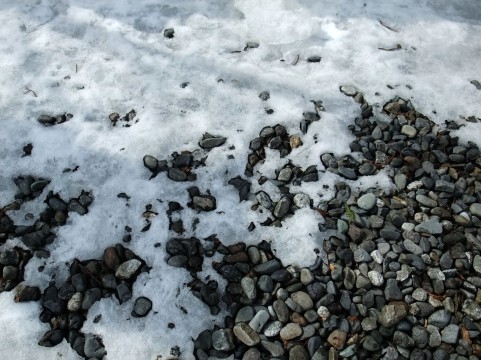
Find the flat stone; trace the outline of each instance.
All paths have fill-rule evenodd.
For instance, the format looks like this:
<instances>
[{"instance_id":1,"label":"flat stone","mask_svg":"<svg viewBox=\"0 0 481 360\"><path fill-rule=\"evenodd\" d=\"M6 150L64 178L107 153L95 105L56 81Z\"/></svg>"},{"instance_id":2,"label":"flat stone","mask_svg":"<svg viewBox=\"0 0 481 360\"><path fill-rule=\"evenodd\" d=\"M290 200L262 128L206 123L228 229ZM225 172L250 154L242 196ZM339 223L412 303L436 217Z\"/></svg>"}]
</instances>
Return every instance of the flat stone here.
<instances>
[{"instance_id":1,"label":"flat stone","mask_svg":"<svg viewBox=\"0 0 481 360\"><path fill-rule=\"evenodd\" d=\"M437 206L437 202L434 200L424 195L417 195L416 197L416 201L423 205L427 207L433 208Z\"/></svg>"},{"instance_id":2,"label":"flat stone","mask_svg":"<svg viewBox=\"0 0 481 360\"><path fill-rule=\"evenodd\" d=\"M357 200L357 205L362 209L368 211L372 209L376 204L376 197L373 193L368 193L363 195Z\"/></svg>"},{"instance_id":3,"label":"flat stone","mask_svg":"<svg viewBox=\"0 0 481 360\"><path fill-rule=\"evenodd\" d=\"M474 258L473 263L473 269L479 274L481 274L481 257L480 255L476 255Z\"/></svg>"},{"instance_id":4,"label":"flat stone","mask_svg":"<svg viewBox=\"0 0 481 360\"><path fill-rule=\"evenodd\" d=\"M415 227L415 231L422 233L427 233L433 235L437 235L442 234L443 230L442 224L437 220L433 218L431 219L418 225Z\"/></svg>"},{"instance_id":5,"label":"flat stone","mask_svg":"<svg viewBox=\"0 0 481 360\"><path fill-rule=\"evenodd\" d=\"M243 322L247 323L251 321L255 314L255 309L251 306L245 306L241 308L240 308L236 315L235 319L235 323Z\"/></svg>"},{"instance_id":6,"label":"flat stone","mask_svg":"<svg viewBox=\"0 0 481 360\"><path fill-rule=\"evenodd\" d=\"M215 147L218 147L222 145L226 142L227 139L224 137L207 137L200 141L199 146L204 149L211 149Z\"/></svg>"},{"instance_id":7,"label":"flat stone","mask_svg":"<svg viewBox=\"0 0 481 360\"><path fill-rule=\"evenodd\" d=\"M448 344L456 344L458 340L459 332L459 326L454 324L449 324L451 325L448 325L441 331L442 341Z\"/></svg>"},{"instance_id":8,"label":"flat stone","mask_svg":"<svg viewBox=\"0 0 481 360\"><path fill-rule=\"evenodd\" d=\"M245 323L239 323L234 326L233 331L238 340L239 340L243 343L248 346L254 346L258 344L261 340L259 336L250 326Z\"/></svg>"},{"instance_id":9,"label":"flat stone","mask_svg":"<svg viewBox=\"0 0 481 360\"><path fill-rule=\"evenodd\" d=\"M341 166L338 169L339 174L344 177L351 180L355 180L357 179L357 175L354 170L354 169Z\"/></svg>"}]
</instances>

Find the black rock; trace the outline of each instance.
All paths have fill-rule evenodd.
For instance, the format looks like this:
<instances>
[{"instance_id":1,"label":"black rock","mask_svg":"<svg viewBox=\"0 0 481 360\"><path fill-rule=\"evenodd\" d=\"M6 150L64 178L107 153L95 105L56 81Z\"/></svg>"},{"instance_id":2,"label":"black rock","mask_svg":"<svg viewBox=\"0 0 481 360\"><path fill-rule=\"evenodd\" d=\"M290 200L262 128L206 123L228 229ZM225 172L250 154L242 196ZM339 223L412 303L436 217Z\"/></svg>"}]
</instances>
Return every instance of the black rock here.
<instances>
[{"instance_id":1,"label":"black rock","mask_svg":"<svg viewBox=\"0 0 481 360\"><path fill-rule=\"evenodd\" d=\"M152 307L152 301L149 299L145 297L140 297L135 300L134 307L132 311L132 316L137 317L143 317L147 315L150 311Z\"/></svg>"}]
</instances>

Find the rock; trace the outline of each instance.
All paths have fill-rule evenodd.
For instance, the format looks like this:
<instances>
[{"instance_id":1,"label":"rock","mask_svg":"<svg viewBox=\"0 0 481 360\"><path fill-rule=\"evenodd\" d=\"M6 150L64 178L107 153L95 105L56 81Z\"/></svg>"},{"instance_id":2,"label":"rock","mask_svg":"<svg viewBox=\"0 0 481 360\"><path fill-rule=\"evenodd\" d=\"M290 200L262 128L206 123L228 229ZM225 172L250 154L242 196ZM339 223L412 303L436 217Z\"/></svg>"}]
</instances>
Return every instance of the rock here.
<instances>
[{"instance_id":1,"label":"rock","mask_svg":"<svg viewBox=\"0 0 481 360\"><path fill-rule=\"evenodd\" d=\"M321 61L321 57L319 56L311 56L307 58L307 62L316 63L320 62Z\"/></svg>"},{"instance_id":2,"label":"rock","mask_svg":"<svg viewBox=\"0 0 481 360\"><path fill-rule=\"evenodd\" d=\"M341 86L340 89L341 92L347 96L352 97L354 97L358 92L358 91L355 87L351 86Z\"/></svg>"},{"instance_id":3,"label":"rock","mask_svg":"<svg viewBox=\"0 0 481 360\"><path fill-rule=\"evenodd\" d=\"M269 275L278 270L282 267L281 263L276 259L272 259L264 263L259 264L254 267L254 271L258 274L263 275L265 274Z\"/></svg>"},{"instance_id":4,"label":"rock","mask_svg":"<svg viewBox=\"0 0 481 360\"><path fill-rule=\"evenodd\" d=\"M476 255L474 258L473 263L473 269L479 274L481 274L481 257L480 255Z\"/></svg>"},{"instance_id":5,"label":"rock","mask_svg":"<svg viewBox=\"0 0 481 360\"><path fill-rule=\"evenodd\" d=\"M304 348L302 345L295 345L290 349L289 356L289 360L310 360L309 354L308 353Z\"/></svg>"},{"instance_id":6,"label":"rock","mask_svg":"<svg viewBox=\"0 0 481 360\"><path fill-rule=\"evenodd\" d=\"M101 289L97 288L91 288L86 291L84 296L83 299L81 308L84 310L88 310L96 301L100 300L102 296L102 292Z\"/></svg>"},{"instance_id":7,"label":"rock","mask_svg":"<svg viewBox=\"0 0 481 360\"><path fill-rule=\"evenodd\" d=\"M443 328L450 323L451 319L451 313L446 310L442 309L435 312L429 316L428 321L429 325L432 325L438 328Z\"/></svg>"},{"instance_id":8,"label":"rock","mask_svg":"<svg viewBox=\"0 0 481 360\"><path fill-rule=\"evenodd\" d=\"M186 181L188 178L186 173L182 170L178 168L173 167L168 169L168 173L167 174L168 178L174 181L181 182Z\"/></svg>"},{"instance_id":9,"label":"rock","mask_svg":"<svg viewBox=\"0 0 481 360\"><path fill-rule=\"evenodd\" d=\"M266 351L273 357L271 358L279 358L284 355L285 351L283 347L280 342L273 342L262 340L261 343L261 347Z\"/></svg>"},{"instance_id":10,"label":"rock","mask_svg":"<svg viewBox=\"0 0 481 360\"><path fill-rule=\"evenodd\" d=\"M98 358L100 359L104 357L107 353L103 345L100 340L95 336L91 334L87 334L85 337L84 353L87 358Z\"/></svg>"},{"instance_id":11,"label":"rock","mask_svg":"<svg viewBox=\"0 0 481 360\"><path fill-rule=\"evenodd\" d=\"M343 348L346 342L347 337L347 333L344 331L337 329L336 328L329 336L327 340L327 342L337 349L339 350Z\"/></svg>"},{"instance_id":12,"label":"rock","mask_svg":"<svg viewBox=\"0 0 481 360\"><path fill-rule=\"evenodd\" d=\"M259 98L263 101L267 101L270 97L270 93L268 91L264 91L259 94Z\"/></svg>"},{"instance_id":13,"label":"rock","mask_svg":"<svg viewBox=\"0 0 481 360\"><path fill-rule=\"evenodd\" d=\"M262 356L259 350L256 349L258 348L251 348L245 352L242 358L242 360L261 360L262 358Z\"/></svg>"},{"instance_id":14,"label":"rock","mask_svg":"<svg viewBox=\"0 0 481 360\"><path fill-rule=\"evenodd\" d=\"M472 80L470 83L476 87L476 89L481 90L481 83L477 80Z\"/></svg>"},{"instance_id":15,"label":"rock","mask_svg":"<svg viewBox=\"0 0 481 360\"><path fill-rule=\"evenodd\" d=\"M243 291L247 298L252 300L256 298L257 295L255 283L253 279L249 277L243 277L241 281L241 286Z\"/></svg>"},{"instance_id":16,"label":"rock","mask_svg":"<svg viewBox=\"0 0 481 360\"><path fill-rule=\"evenodd\" d=\"M68 311L75 312L79 310L82 306L83 299L83 295L81 292L77 292L73 294L73 295L70 299L67 304L67 307Z\"/></svg>"},{"instance_id":17,"label":"rock","mask_svg":"<svg viewBox=\"0 0 481 360\"><path fill-rule=\"evenodd\" d=\"M456 344L458 340L459 330L459 326L454 324L449 324L451 325L448 325L441 331L442 341L448 344Z\"/></svg>"},{"instance_id":18,"label":"rock","mask_svg":"<svg viewBox=\"0 0 481 360\"><path fill-rule=\"evenodd\" d=\"M475 302L476 301L470 299L466 299L463 304L462 307L462 311L473 320L477 321L481 320L481 306Z\"/></svg>"},{"instance_id":19,"label":"rock","mask_svg":"<svg viewBox=\"0 0 481 360\"><path fill-rule=\"evenodd\" d=\"M215 147L218 147L222 145L226 142L227 138L220 136L213 136L207 133L205 133L202 140L200 141L199 146L204 149L211 149Z\"/></svg>"},{"instance_id":20,"label":"rock","mask_svg":"<svg viewBox=\"0 0 481 360\"><path fill-rule=\"evenodd\" d=\"M296 338L302 335L302 330L299 324L293 323L289 323L282 328L280 332L280 336L282 340L288 341Z\"/></svg>"},{"instance_id":21,"label":"rock","mask_svg":"<svg viewBox=\"0 0 481 360\"><path fill-rule=\"evenodd\" d=\"M400 289L399 289L397 281L394 279L387 279L386 285L384 290L384 294L386 301L399 300L403 299L403 295Z\"/></svg>"},{"instance_id":22,"label":"rock","mask_svg":"<svg viewBox=\"0 0 481 360\"><path fill-rule=\"evenodd\" d=\"M137 259L131 259L121 264L118 268L115 274L116 277L120 279L126 280L131 278L137 271L140 267L141 266L141 262Z\"/></svg>"},{"instance_id":23,"label":"rock","mask_svg":"<svg viewBox=\"0 0 481 360\"><path fill-rule=\"evenodd\" d=\"M104 261L107 266L108 267L113 270L115 270L118 265L120 264L120 260L118 256L117 250L113 247L108 247L104 252Z\"/></svg>"},{"instance_id":24,"label":"rock","mask_svg":"<svg viewBox=\"0 0 481 360\"><path fill-rule=\"evenodd\" d=\"M270 316L267 310L261 310L257 312L257 313L248 324L250 328L252 328L255 332L260 333L262 329L268 320L269 320Z\"/></svg>"},{"instance_id":25,"label":"rock","mask_svg":"<svg viewBox=\"0 0 481 360\"><path fill-rule=\"evenodd\" d=\"M401 134L408 136L409 138L413 138L417 135L417 131L416 128L410 125L404 125L401 129Z\"/></svg>"},{"instance_id":26,"label":"rock","mask_svg":"<svg viewBox=\"0 0 481 360\"><path fill-rule=\"evenodd\" d=\"M285 182L289 182L291 180L292 174L292 169L288 167L281 169L277 177L277 180Z\"/></svg>"},{"instance_id":27,"label":"rock","mask_svg":"<svg viewBox=\"0 0 481 360\"><path fill-rule=\"evenodd\" d=\"M304 311L312 309L314 305L312 300L308 294L304 292L300 291L299 291L292 293L291 297L296 303L300 305L303 310Z\"/></svg>"},{"instance_id":28,"label":"rock","mask_svg":"<svg viewBox=\"0 0 481 360\"><path fill-rule=\"evenodd\" d=\"M287 306L284 301L280 300L275 300L273 303L273 307L279 321L283 323L287 323L289 320L289 310Z\"/></svg>"},{"instance_id":29,"label":"rock","mask_svg":"<svg viewBox=\"0 0 481 360\"><path fill-rule=\"evenodd\" d=\"M469 209L472 215L476 216L480 218L481 218L481 203L475 203L471 204Z\"/></svg>"},{"instance_id":30,"label":"rock","mask_svg":"<svg viewBox=\"0 0 481 360\"><path fill-rule=\"evenodd\" d=\"M132 316L137 317L145 317L150 311L152 307L152 301L149 299L145 297L138 297L135 301L132 313Z\"/></svg>"},{"instance_id":31,"label":"rock","mask_svg":"<svg viewBox=\"0 0 481 360\"><path fill-rule=\"evenodd\" d=\"M393 302L389 304L382 307L379 319L380 323L385 327L390 328L394 326L404 319L408 314L407 310L408 310L407 304L400 302Z\"/></svg>"},{"instance_id":32,"label":"rock","mask_svg":"<svg viewBox=\"0 0 481 360\"><path fill-rule=\"evenodd\" d=\"M287 197L282 197L276 205L273 211L273 215L277 218L280 219L284 217L288 212L290 208L291 202L291 200Z\"/></svg>"},{"instance_id":33,"label":"rock","mask_svg":"<svg viewBox=\"0 0 481 360\"><path fill-rule=\"evenodd\" d=\"M443 230L442 225L439 221L433 218L432 219L417 225L414 230L421 233L425 233L433 235L437 235L442 234Z\"/></svg>"},{"instance_id":34,"label":"rock","mask_svg":"<svg viewBox=\"0 0 481 360\"><path fill-rule=\"evenodd\" d=\"M233 333L231 329L219 329L221 330L214 331L212 334L212 345L216 350L221 351L228 351L233 350L235 346L234 347Z\"/></svg>"},{"instance_id":35,"label":"rock","mask_svg":"<svg viewBox=\"0 0 481 360\"><path fill-rule=\"evenodd\" d=\"M434 200L424 195L416 195L416 201L423 205L427 207L433 208L437 206L437 202Z\"/></svg>"},{"instance_id":36,"label":"rock","mask_svg":"<svg viewBox=\"0 0 481 360\"><path fill-rule=\"evenodd\" d=\"M213 197L195 196L194 196L192 200L193 205L194 209L198 210L199 211L206 211L206 212L214 210L216 207L215 199Z\"/></svg>"},{"instance_id":37,"label":"rock","mask_svg":"<svg viewBox=\"0 0 481 360\"><path fill-rule=\"evenodd\" d=\"M372 352L376 352L380 349L380 345L379 344L372 336L368 335L364 338L363 344L362 342L363 348L367 351Z\"/></svg>"},{"instance_id":38,"label":"rock","mask_svg":"<svg viewBox=\"0 0 481 360\"><path fill-rule=\"evenodd\" d=\"M357 178L357 176L354 170L353 169L341 166L339 166L338 170L340 175L350 180L356 180Z\"/></svg>"},{"instance_id":39,"label":"rock","mask_svg":"<svg viewBox=\"0 0 481 360\"><path fill-rule=\"evenodd\" d=\"M376 197L375 195L371 193L369 193L362 195L357 201L357 205L362 209L368 211L372 209L376 204Z\"/></svg>"},{"instance_id":40,"label":"rock","mask_svg":"<svg viewBox=\"0 0 481 360\"><path fill-rule=\"evenodd\" d=\"M239 323L234 326L233 331L238 340L239 340L243 343L248 346L253 346L257 345L260 341L260 338L258 334L248 325L244 323Z\"/></svg>"},{"instance_id":41,"label":"rock","mask_svg":"<svg viewBox=\"0 0 481 360\"><path fill-rule=\"evenodd\" d=\"M17 292L15 296L15 302L23 302L36 301L40 300L41 294L40 289L36 287L24 286L22 283L16 290L17 290Z\"/></svg>"},{"instance_id":42,"label":"rock","mask_svg":"<svg viewBox=\"0 0 481 360\"><path fill-rule=\"evenodd\" d=\"M158 164L158 160L154 157L149 155L145 155L143 158L143 162L145 167L146 167L153 172L156 172L157 170Z\"/></svg>"},{"instance_id":43,"label":"rock","mask_svg":"<svg viewBox=\"0 0 481 360\"><path fill-rule=\"evenodd\" d=\"M164 30L164 35L163 33L164 37L165 37L170 39L174 37L174 34L175 32L173 28L168 28Z\"/></svg>"},{"instance_id":44,"label":"rock","mask_svg":"<svg viewBox=\"0 0 481 360\"><path fill-rule=\"evenodd\" d=\"M368 277L371 282L373 285L378 287L383 285L384 283L384 278L382 274L377 271L373 270L368 272Z\"/></svg>"},{"instance_id":45,"label":"rock","mask_svg":"<svg viewBox=\"0 0 481 360\"><path fill-rule=\"evenodd\" d=\"M278 335L283 327L283 326L282 322L278 321L273 321L266 324L263 329L263 334L268 337L273 337Z\"/></svg>"}]
</instances>

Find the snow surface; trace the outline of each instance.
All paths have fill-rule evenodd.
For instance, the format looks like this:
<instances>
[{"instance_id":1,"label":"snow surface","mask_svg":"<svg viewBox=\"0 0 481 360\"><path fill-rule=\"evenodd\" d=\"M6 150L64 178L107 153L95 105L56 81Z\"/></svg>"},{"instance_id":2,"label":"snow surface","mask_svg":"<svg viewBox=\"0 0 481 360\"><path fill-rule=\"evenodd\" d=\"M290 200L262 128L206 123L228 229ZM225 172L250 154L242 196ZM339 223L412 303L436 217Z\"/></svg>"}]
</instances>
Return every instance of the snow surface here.
<instances>
[{"instance_id":1,"label":"snow surface","mask_svg":"<svg viewBox=\"0 0 481 360\"><path fill-rule=\"evenodd\" d=\"M154 312L141 319L131 319L132 301L119 306L115 299L103 299L92 307L82 331L100 334L108 352L107 359L155 359L157 355L168 356L172 346L179 345L185 358L192 358L192 338L218 320L184 285L191 279L187 271L166 266L164 248L153 248L153 243L165 243L170 236L165 211L170 199L186 205L188 183L173 183L163 174L152 180L141 159L146 153L164 159L174 151L194 150L204 131L228 137L227 144L210 152L206 167L197 170L200 191L210 190L217 199L218 211L203 215L195 233L190 230L184 235L202 238L215 233L226 245L241 241L254 243L264 239L272 242L284 264L308 265L315 260L314 248L321 248L324 237L316 227L322 219L316 211L300 210L280 228L257 227L253 233L245 231L249 223L263 221L262 216L250 210L251 202L238 203L237 191L226 183L229 178L243 174L249 142L265 125L284 124L291 134L300 134L298 125L304 111L313 111L311 100L323 100L326 108L321 120L311 125L301 147L284 159L269 151L267 163L255 169L269 174L290 160L299 166L320 165L319 155L327 151L340 155L348 153L352 137L346 127L359 113L358 105L338 91L341 84L353 85L363 92L368 103L380 106L395 95L412 100L417 110L439 123L462 116L481 116L481 93L469 81L481 78L481 7L478 0L450 1L446 0L340 1L300 0L175 1L123 0L108 3L91 0L54 0L18 1L0 0L0 159L0 207L10 202L17 190L11 179L23 173L53 179L48 188L66 198L78 196L83 188L96 197L87 216L70 216L67 225L57 229L57 240L48 247L52 256L46 260L31 259L26 272L26 283L45 288L55 273L58 283L67 278L67 264L74 259L100 258L104 248L120 241L126 224L133 228L133 240L128 246L152 267L151 273L140 276L134 287L134 298L143 294L152 299ZM48 327L38 321L39 304L14 304L12 293L0 293L0 359L77 359L67 343L48 349L35 345ZM321 187L339 180L333 174L321 174L320 182L301 186L317 203L333 195ZM112 127L107 115L115 110L122 115L134 108L140 121L129 128ZM70 122L46 128L35 120L41 114L59 114L65 112L75 114ZM11 215L19 225L27 212L38 214L44 206L42 196ZM159 213L148 232L139 232L145 223L141 215L148 203ZM463 139L481 143L479 124L469 124L459 132ZM353 186L390 186L386 176L378 175ZM187 207L181 215L188 230L196 214ZM30 142L34 145L32 156L21 158L23 145ZM243 52L246 41L259 41L259 48ZM202 275L219 278L206 261ZM131 196L129 207L115 195L122 191ZM257 94L268 89L272 98L262 103ZM163 29L175 28L174 39L163 38ZM321 63L306 63L307 56L322 55ZM78 172L63 173L63 168L79 166ZM390 48L400 43L402 50L384 51L377 48ZM275 114L265 115L264 107L275 109ZM101 322L92 323L95 316L102 313ZM47 265L43 273L36 272L39 265ZM176 323L175 329L167 329L168 322ZM15 239L4 246L19 244ZM276 198L274 187L267 189ZM381 26L380 21L397 31ZM179 308L188 309L187 316Z\"/></svg>"}]
</instances>

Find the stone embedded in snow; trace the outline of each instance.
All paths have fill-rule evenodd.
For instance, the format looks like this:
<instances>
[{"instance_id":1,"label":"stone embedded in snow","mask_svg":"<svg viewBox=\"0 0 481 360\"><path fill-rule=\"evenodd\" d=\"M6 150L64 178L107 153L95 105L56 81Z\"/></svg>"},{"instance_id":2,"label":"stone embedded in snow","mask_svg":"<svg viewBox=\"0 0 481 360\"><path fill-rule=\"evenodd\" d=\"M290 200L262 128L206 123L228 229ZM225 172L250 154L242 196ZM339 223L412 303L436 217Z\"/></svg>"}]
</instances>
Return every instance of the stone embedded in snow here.
<instances>
[{"instance_id":1,"label":"stone embedded in snow","mask_svg":"<svg viewBox=\"0 0 481 360\"><path fill-rule=\"evenodd\" d=\"M204 149L211 149L222 145L226 142L227 138L220 136L214 136L206 132L203 136L202 140L200 141L199 146Z\"/></svg>"},{"instance_id":2,"label":"stone embedded in snow","mask_svg":"<svg viewBox=\"0 0 481 360\"><path fill-rule=\"evenodd\" d=\"M174 33L175 33L173 28L168 28L164 30L164 37L165 37L170 39L174 37Z\"/></svg>"},{"instance_id":3,"label":"stone embedded in snow","mask_svg":"<svg viewBox=\"0 0 481 360\"><path fill-rule=\"evenodd\" d=\"M472 80L470 83L476 87L476 89L481 90L481 83L477 80Z\"/></svg>"},{"instance_id":4,"label":"stone embedded in snow","mask_svg":"<svg viewBox=\"0 0 481 360\"><path fill-rule=\"evenodd\" d=\"M354 97L358 92L358 91L355 87L351 86L341 86L340 89L341 92L347 96Z\"/></svg>"},{"instance_id":5,"label":"stone embedded in snow","mask_svg":"<svg viewBox=\"0 0 481 360\"><path fill-rule=\"evenodd\" d=\"M309 196L303 193L299 193L294 196L293 201L296 207L301 208L311 207L310 206L310 200Z\"/></svg>"},{"instance_id":6,"label":"stone embedded in snow","mask_svg":"<svg viewBox=\"0 0 481 360\"><path fill-rule=\"evenodd\" d=\"M116 272L115 275L116 277L124 280L129 279L131 278L140 267L141 266L141 262L137 259L132 259L123 263L118 267Z\"/></svg>"},{"instance_id":7,"label":"stone embedded in snow","mask_svg":"<svg viewBox=\"0 0 481 360\"><path fill-rule=\"evenodd\" d=\"M288 213L290 207L291 201L288 197L282 197L276 205L273 211L273 215L277 218L281 219L282 218Z\"/></svg>"},{"instance_id":8,"label":"stone embedded in snow","mask_svg":"<svg viewBox=\"0 0 481 360\"><path fill-rule=\"evenodd\" d=\"M143 162L145 167L146 167L153 172L155 172L157 168L158 164L158 160L154 157L150 155L145 155L143 158Z\"/></svg>"},{"instance_id":9,"label":"stone embedded in snow","mask_svg":"<svg viewBox=\"0 0 481 360\"><path fill-rule=\"evenodd\" d=\"M215 199L214 199L210 197L198 196L194 196L192 200L193 208L199 211L206 211L206 212L214 210L216 208Z\"/></svg>"}]
</instances>

